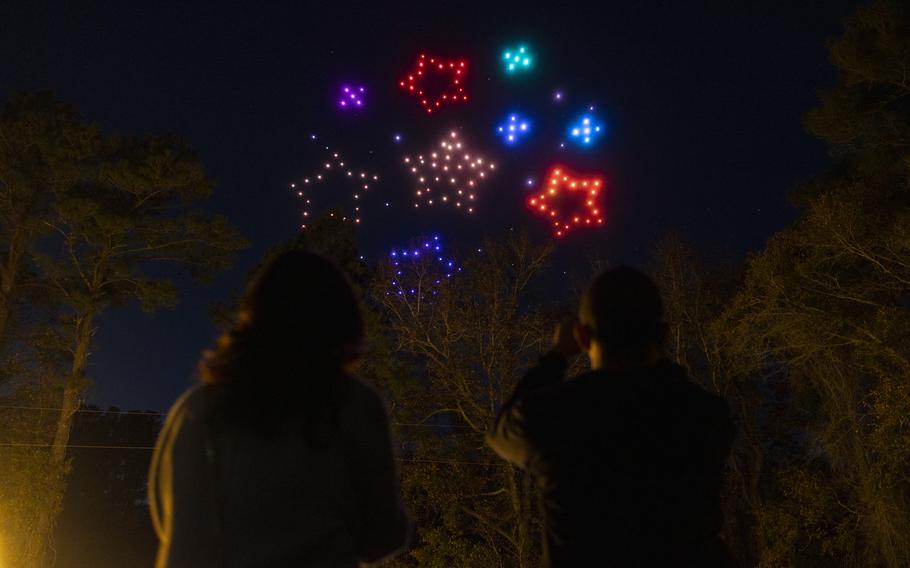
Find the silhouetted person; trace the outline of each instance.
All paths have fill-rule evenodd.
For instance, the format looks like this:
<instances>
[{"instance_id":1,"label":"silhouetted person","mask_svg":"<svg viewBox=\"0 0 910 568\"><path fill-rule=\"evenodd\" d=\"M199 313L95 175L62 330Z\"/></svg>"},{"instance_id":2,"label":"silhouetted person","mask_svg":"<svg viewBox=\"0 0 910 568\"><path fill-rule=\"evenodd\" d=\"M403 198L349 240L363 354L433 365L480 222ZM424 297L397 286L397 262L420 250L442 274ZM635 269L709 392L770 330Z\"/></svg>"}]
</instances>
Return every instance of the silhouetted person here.
<instances>
[{"instance_id":1,"label":"silhouetted person","mask_svg":"<svg viewBox=\"0 0 910 568\"><path fill-rule=\"evenodd\" d=\"M347 372L362 352L363 324L357 300L343 275L326 259L299 250L283 253L265 267L242 300L235 326L201 362L202 383L189 389L172 408L154 451L149 483L150 510L160 540L157 567L356 567L361 562L375 562L405 546L410 525L400 498L399 480L384 405L374 390Z\"/></svg>"},{"instance_id":2,"label":"silhouetted person","mask_svg":"<svg viewBox=\"0 0 910 568\"><path fill-rule=\"evenodd\" d=\"M723 521L719 503L722 468L731 448L733 429L725 402L688 381L685 370L663 358L661 348L666 333L659 292L649 277L634 269L619 267L599 274L583 296L578 323L558 326L553 349L519 383L512 398L504 404L487 441L499 455L531 472L540 488L546 535L544 550L548 567L617 566L726 566L727 553L718 536ZM588 353L592 370L564 383L568 359L582 349Z\"/></svg>"}]
</instances>

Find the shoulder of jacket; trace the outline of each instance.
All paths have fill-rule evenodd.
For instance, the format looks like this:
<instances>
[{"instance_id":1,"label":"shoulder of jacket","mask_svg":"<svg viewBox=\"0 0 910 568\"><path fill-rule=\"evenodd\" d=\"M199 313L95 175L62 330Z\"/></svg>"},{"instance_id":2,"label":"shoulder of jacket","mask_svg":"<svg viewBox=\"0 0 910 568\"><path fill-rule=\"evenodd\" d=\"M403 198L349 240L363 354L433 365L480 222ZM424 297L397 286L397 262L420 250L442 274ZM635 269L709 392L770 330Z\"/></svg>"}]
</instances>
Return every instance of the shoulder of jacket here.
<instances>
[{"instance_id":1,"label":"shoulder of jacket","mask_svg":"<svg viewBox=\"0 0 910 568\"><path fill-rule=\"evenodd\" d=\"M385 399L376 387L353 375L346 375L344 379L348 382L346 395L347 401L343 406L350 408L355 413L360 415L367 414L374 414L380 412L387 413L387 407Z\"/></svg>"}]
</instances>

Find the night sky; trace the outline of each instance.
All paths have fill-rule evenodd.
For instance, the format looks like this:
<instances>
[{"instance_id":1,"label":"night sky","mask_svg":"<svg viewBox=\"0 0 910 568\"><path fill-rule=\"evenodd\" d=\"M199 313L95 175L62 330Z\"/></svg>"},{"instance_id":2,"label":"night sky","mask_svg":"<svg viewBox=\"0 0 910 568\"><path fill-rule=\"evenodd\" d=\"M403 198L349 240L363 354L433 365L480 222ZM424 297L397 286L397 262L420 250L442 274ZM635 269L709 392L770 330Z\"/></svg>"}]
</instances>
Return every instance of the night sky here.
<instances>
[{"instance_id":1,"label":"night sky","mask_svg":"<svg viewBox=\"0 0 910 568\"><path fill-rule=\"evenodd\" d=\"M632 2L598 2L599 9L561 7L561 3L499 5L427 2L392 9L383 2L290 3L282 7L193 3L5 2L0 7L0 88L4 97L16 90L51 90L108 132L132 134L178 133L192 143L218 185L208 208L227 216L253 242L234 268L206 289L186 285L178 308L147 317L134 306L111 311L100 319L88 375L96 381L89 400L105 406L164 410L192 380L199 354L217 334L207 312L210 301L227 298L268 247L294 237L301 222L301 204L288 186L322 165L326 143L353 163L382 176L371 190L358 234L370 260L413 237L434 232L466 252L483 236L522 230L547 239L551 231L525 208L528 176L539 182L554 162L603 175L607 181L607 227L571 235L557 242L557 267L598 252L612 262L646 263L650 244L667 229L677 229L707 249L738 260L794 218L785 196L794 184L826 167L824 147L804 132L800 118L835 79L824 45L857 3L844 0L798 2ZM400 157L424 152L452 128L500 167L478 193L478 212L472 217L451 208L413 210L413 186ZM428 116L397 85L421 52L468 59L468 104ZM608 132L595 149L559 149L568 122L592 104ZM533 119L533 137L519 147L506 148L495 135L495 125L515 110ZM533 74L506 79L498 62L503 48L523 41L537 56ZM367 87L365 108L359 113L341 113L337 107L337 90L343 81ZM565 94L558 104L551 98L557 88Z\"/></svg>"}]
</instances>

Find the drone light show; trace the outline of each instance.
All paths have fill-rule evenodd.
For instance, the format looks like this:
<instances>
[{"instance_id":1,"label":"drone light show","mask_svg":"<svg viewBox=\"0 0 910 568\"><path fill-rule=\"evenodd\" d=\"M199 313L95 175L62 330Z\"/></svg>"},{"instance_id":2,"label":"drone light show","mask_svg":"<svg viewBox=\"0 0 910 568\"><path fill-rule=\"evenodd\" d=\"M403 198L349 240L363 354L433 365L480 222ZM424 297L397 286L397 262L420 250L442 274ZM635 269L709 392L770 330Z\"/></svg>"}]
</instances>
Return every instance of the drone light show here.
<instances>
[{"instance_id":1,"label":"drone light show","mask_svg":"<svg viewBox=\"0 0 910 568\"><path fill-rule=\"evenodd\" d=\"M467 61L463 59L439 58L420 53L416 66L409 72L405 78L399 81L399 86L408 93L417 98L421 106L430 114L446 105L468 102L468 97L465 87L465 76L467 72Z\"/></svg>"},{"instance_id":2,"label":"drone light show","mask_svg":"<svg viewBox=\"0 0 910 568\"><path fill-rule=\"evenodd\" d=\"M505 49L503 53L502 61L506 74L511 75L529 71L533 66L533 57L528 48L523 45L512 48Z\"/></svg>"},{"instance_id":3,"label":"drone light show","mask_svg":"<svg viewBox=\"0 0 910 568\"><path fill-rule=\"evenodd\" d=\"M392 250L389 255L392 271L389 293L404 297L411 296L421 297L428 292L435 296L444 280L450 278L457 272L462 271L453 259L448 258L444 255L441 241L438 235L416 240L409 246Z\"/></svg>"},{"instance_id":4,"label":"drone light show","mask_svg":"<svg viewBox=\"0 0 910 568\"><path fill-rule=\"evenodd\" d=\"M361 86L354 87L347 85L343 85L340 89L340 94L338 102L338 106L343 109L360 109L364 106L365 87Z\"/></svg>"},{"instance_id":5,"label":"drone light show","mask_svg":"<svg viewBox=\"0 0 910 568\"><path fill-rule=\"evenodd\" d=\"M543 216L550 224L556 237L561 237L573 230L580 228L601 226L604 222L603 207L601 200L604 184L603 179L598 175L582 175L576 174L561 166L554 166L550 171L542 188L527 198L528 207L537 214Z\"/></svg>"},{"instance_id":6,"label":"drone light show","mask_svg":"<svg viewBox=\"0 0 910 568\"><path fill-rule=\"evenodd\" d=\"M593 114L587 113L582 115L572 123L570 124L568 132L570 140L581 146L591 146L604 134L604 127Z\"/></svg>"},{"instance_id":7,"label":"drone light show","mask_svg":"<svg viewBox=\"0 0 910 568\"><path fill-rule=\"evenodd\" d=\"M506 145L513 145L527 137L531 131L531 122L519 114L515 113L510 113L506 120L497 127L497 133Z\"/></svg>"},{"instance_id":8,"label":"drone light show","mask_svg":"<svg viewBox=\"0 0 910 568\"><path fill-rule=\"evenodd\" d=\"M453 205L470 213L474 213L479 187L497 168L494 163L470 148L461 138L457 131L452 130L432 149L415 157L405 156L403 160L416 184L414 207L441 205Z\"/></svg>"},{"instance_id":9,"label":"drone light show","mask_svg":"<svg viewBox=\"0 0 910 568\"><path fill-rule=\"evenodd\" d=\"M326 160L318 170L302 178L300 182L291 183L290 187L302 202L302 214L304 221L300 228L305 229L317 210L323 210L331 206L342 207L342 221L352 221L359 225L362 220L362 206L364 195L380 179L377 174L354 168L351 164L345 161L339 153L333 151L330 158ZM345 186L350 188L349 202L338 201L339 195L326 195L328 187L337 187L337 185L329 186L326 182L339 180Z\"/></svg>"},{"instance_id":10,"label":"drone light show","mask_svg":"<svg viewBox=\"0 0 910 568\"><path fill-rule=\"evenodd\" d=\"M449 112L459 121L444 126L440 138L426 146L425 131L416 124L384 124L382 136L404 163L412 184L403 194L365 195L379 177L349 166L335 153L324 168L291 186L303 202L304 222L332 207L334 215L358 224L380 207L387 210L399 205L422 217L427 209L458 210L472 215L489 202L482 202L487 180L501 168L500 176L512 174L512 161L522 160L521 167L539 171L535 149L544 145L565 156L581 151L595 152L607 133L599 112L589 100L576 109L578 114L564 115L562 106L570 101L568 86L554 81L538 96L549 107L529 115L528 108L507 103L495 110L494 120L490 123L486 110L473 121L466 113ZM432 120L439 114L465 107L469 99L485 94L472 81L478 71L490 82L490 72L500 71L516 80L505 80L494 88L509 90L522 85L517 76L529 76L539 64L534 47L526 42L512 42L476 67L459 53L441 55L439 50L416 53L396 80L407 98L415 101ZM603 208L598 202L604 181L592 175L577 176L562 168L554 168L563 173L544 180L529 169L513 181L505 180L503 188L522 188L512 199L530 204L535 214L545 215L557 238L578 227L604 225ZM380 118L385 110L383 97L377 100L362 82L351 80L338 85L337 107L355 117L368 108ZM475 146L479 139L469 135L483 121L507 149L500 165L486 152L493 149ZM316 187L331 176L340 176L322 188ZM509 101L503 96L493 101ZM380 152L374 159L385 159Z\"/></svg>"}]
</instances>

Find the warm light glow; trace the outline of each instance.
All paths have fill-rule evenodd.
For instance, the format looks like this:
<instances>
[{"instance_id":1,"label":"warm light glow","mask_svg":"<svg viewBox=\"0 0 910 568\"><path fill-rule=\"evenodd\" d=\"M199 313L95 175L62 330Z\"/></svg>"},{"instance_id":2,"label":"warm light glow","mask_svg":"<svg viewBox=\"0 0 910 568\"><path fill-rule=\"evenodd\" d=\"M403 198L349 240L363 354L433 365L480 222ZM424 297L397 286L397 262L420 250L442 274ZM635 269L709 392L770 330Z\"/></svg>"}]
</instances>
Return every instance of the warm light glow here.
<instances>
[{"instance_id":1,"label":"warm light glow","mask_svg":"<svg viewBox=\"0 0 910 568\"><path fill-rule=\"evenodd\" d=\"M562 237L574 227L604 225L604 218L601 213L602 207L597 204L602 182L601 178L595 175L582 175L571 173L560 167L552 167L547 177L547 181L544 185L545 191L528 199L527 203L530 209L549 218L556 237ZM580 199L573 199L575 195L579 195ZM590 191L587 187L594 187Z\"/></svg>"}]
</instances>

